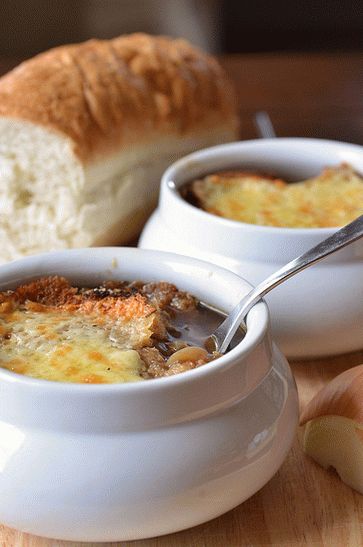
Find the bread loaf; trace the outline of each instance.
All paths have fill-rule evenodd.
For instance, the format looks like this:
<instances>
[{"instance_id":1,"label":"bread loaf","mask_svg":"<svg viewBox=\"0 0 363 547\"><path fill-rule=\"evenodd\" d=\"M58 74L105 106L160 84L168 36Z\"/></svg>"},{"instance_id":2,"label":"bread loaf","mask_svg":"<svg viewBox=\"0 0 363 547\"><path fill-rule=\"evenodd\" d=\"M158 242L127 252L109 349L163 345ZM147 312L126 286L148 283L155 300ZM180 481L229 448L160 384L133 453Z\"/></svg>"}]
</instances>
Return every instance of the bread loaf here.
<instances>
[{"instance_id":1,"label":"bread loaf","mask_svg":"<svg viewBox=\"0 0 363 547\"><path fill-rule=\"evenodd\" d=\"M0 237L1 243L0 260L4 262L26 254L61 248L121 244L136 236L156 203L161 173L172 161L193 150L218 143L234 140L237 136L237 118L235 97L230 85L217 61L182 40L136 34L105 41L93 40L81 44L58 47L28 60L0 79Z\"/></svg>"}]
</instances>

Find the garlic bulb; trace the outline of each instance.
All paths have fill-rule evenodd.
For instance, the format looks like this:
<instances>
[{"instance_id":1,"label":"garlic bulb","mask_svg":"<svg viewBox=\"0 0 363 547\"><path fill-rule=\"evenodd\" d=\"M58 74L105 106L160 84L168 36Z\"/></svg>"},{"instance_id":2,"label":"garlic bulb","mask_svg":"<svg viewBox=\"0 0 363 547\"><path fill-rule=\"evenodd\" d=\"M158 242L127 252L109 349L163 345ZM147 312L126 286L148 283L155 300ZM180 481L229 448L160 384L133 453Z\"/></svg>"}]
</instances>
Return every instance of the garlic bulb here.
<instances>
[{"instance_id":1,"label":"garlic bulb","mask_svg":"<svg viewBox=\"0 0 363 547\"><path fill-rule=\"evenodd\" d=\"M301 424L305 426L303 445L304 451L325 468L333 467L346 484L363 494L363 364L346 371L339 375L324 387L312 400L307 406L301 417Z\"/></svg>"}]
</instances>

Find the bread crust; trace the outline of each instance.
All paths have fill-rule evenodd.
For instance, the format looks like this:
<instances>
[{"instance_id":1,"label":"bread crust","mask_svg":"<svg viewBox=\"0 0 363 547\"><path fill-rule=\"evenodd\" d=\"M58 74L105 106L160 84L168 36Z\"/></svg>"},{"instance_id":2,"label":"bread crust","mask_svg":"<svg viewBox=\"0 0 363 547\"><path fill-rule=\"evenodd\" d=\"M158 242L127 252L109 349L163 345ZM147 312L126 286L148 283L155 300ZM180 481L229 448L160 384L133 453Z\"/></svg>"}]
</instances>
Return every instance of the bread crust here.
<instances>
[{"instance_id":1,"label":"bread crust","mask_svg":"<svg viewBox=\"0 0 363 547\"><path fill-rule=\"evenodd\" d=\"M174 40L166 37L156 37L143 34L133 34L106 41L92 40L79 44L62 46L43 53L23 63L0 79L0 116L30 121L71 138L76 155L85 163L147 139L162 134L184 135L218 126L228 127L237 134L237 117L236 100L233 90L222 69L216 60L181 39Z\"/></svg>"}]
</instances>

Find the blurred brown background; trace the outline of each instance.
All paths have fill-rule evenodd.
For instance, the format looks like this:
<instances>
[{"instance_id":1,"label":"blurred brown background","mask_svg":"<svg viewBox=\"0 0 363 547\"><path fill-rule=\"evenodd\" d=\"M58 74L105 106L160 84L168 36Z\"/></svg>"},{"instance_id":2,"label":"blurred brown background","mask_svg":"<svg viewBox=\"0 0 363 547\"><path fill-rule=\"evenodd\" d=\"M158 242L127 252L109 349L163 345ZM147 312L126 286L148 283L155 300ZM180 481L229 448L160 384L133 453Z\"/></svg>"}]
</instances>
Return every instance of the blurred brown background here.
<instances>
[{"instance_id":1,"label":"blurred brown background","mask_svg":"<svg viewBox=\"0 0 363 547\"><path fill-rule=\"evenodd\" d=\"M91 37L108 38L124 33L140 31L186 37L194 43L212 52L219 53L232 53L274 51L332 51L363 50L363 3L358 0L255 0L251 1L237 0L0 0L0 55L24 57L63 43L82 41Z\"/></svg>"}]
</instances>

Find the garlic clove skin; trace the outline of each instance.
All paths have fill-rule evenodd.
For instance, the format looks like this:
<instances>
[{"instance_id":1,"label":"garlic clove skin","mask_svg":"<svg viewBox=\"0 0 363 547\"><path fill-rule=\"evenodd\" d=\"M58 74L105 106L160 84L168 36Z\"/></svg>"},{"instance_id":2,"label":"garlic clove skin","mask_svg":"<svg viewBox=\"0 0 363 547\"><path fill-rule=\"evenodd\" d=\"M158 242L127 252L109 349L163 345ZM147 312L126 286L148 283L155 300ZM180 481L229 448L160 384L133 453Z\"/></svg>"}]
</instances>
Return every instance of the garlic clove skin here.
<instances>
[{"instance_id":1,"label":"garlic clove skin","mask_svg":"<svg viewBox=\"0 0 363 547\"><path fill-rule=\"evenodd\" d=\"M305 428L303 443L303 448L306 454L310 456L319 464L326 469L333 466L343 482L352 488L363 494L363 426L348 418L330 415L319 417L308 422Z\"/></svg>"},{"instance_id":2,"label":"garlic clove skin","mask_svg":"<svg viewBox=\"0 0 363 547\"><path fill-rule=\"evenodd\" d=\"M342 416L351 419L359 424L363 424L363 364L344 371L325 386L309 403L301 415L300 424L303 425L309 421L320 416L333 415Z\"/></svg>"},{"instance_id":3,"label":"garlic clove skin","mask_svg":"<svg viewBox=\"0 0 363 547\"><path fill-rule=\"evenodd\" d=\"M336 470L342 481L363 495L363 364L346 371L339 375L326 385L310 402L302 414L300 423L305 426L303 442L303 450L319 464L326 469L332 466Z\"/></svg>"}]
</instances>

